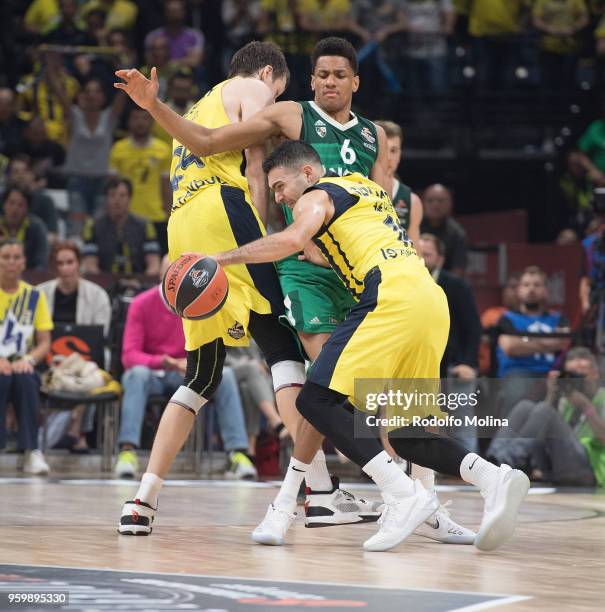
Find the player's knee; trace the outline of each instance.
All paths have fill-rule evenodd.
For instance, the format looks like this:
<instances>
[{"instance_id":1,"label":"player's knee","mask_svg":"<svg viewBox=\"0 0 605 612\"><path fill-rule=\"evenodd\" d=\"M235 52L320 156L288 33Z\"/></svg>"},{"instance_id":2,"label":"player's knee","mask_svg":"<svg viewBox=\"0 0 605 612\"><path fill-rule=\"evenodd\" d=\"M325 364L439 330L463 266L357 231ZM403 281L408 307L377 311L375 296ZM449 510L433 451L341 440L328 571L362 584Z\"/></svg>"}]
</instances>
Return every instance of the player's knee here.
<instances>
[{"instance_id":1,"label":"player's knee","mask_svg":"<svg viewBox=\"0 0 605 612\"><path fill-rule=\"evenodd\" d=\"M274 389L275 393L281 389L294 386L301 386L305 384L305 368L303 362L291 360L280 360L270 365Z\"/></svg>"}]
</instances>

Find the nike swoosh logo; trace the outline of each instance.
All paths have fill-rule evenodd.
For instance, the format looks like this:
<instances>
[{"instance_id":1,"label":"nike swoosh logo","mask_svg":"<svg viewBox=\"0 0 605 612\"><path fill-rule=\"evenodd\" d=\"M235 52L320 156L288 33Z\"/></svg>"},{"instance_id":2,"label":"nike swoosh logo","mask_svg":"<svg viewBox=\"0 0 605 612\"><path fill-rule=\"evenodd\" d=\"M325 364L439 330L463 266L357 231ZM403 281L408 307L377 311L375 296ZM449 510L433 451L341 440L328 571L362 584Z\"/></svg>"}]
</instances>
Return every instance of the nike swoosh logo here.
<instances>
[{"instance_id":1,"label":"nike swoosh logo","mask_svg":"<svg viewBox=\"0 0 605 612\"><path fill-rule=\"evenodd\" d=\"M388 460L387 463L392 463L393 461L392 457L391 459Z\"/></svg>"},{"instance_id":2,"label":"nike swoosh logo","mask_svg":"<svg viewBox=\"0 0 605 612\"><path fill-rule=\"evenodd\" d=\"M478 456L469 467L469 470L472 470L474 465L479 458Z\"/></svg>"},{"instance_id":3,"label":"nike swoosh logo","mask_svg":"<svg viewBox=\"0 0 605 612\"><path fill-rule=\"evenodd\" d=\"M297 467L292 466L291 469L298 472L303 473L305 473L305 470L301 470L296 468Z\"/></svg>"}]
</instances>

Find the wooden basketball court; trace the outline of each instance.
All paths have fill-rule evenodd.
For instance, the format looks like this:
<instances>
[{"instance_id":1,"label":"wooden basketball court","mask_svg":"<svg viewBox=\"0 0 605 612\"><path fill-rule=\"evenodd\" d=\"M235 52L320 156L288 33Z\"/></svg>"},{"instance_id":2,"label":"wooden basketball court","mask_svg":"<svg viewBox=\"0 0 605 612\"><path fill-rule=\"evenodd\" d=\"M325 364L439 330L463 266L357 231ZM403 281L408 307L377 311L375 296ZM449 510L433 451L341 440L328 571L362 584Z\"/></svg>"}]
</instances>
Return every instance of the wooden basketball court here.
<instances>
[{"instance_id":1,"label":"wooden basketball court","mask_svg":"<svg viewBox=\"0 0 605 612\"><path fill-rule=\"evenodd\" d=\"M317 609L412 610L477 610L500 605L516 611L555 608L561 610L602 609L605 568L605 496L589 492L574 493L535 488L523 507L520 526L512 543L493 553L481 553L473 547L444 545L416 536L388 553L364 553L360 544L377 529L375 524L306 530L299 519L290 533L287 547L265 547L253 543L249 536L276 492L276 484L209 481L168 481L160 499L160 507L153 534L148 537L124 537L115 532L122 501L132 497L137 485L125 481L17 479L0 479L0 610L13 610L6 598L9 592L64 590L71 593L69 609L107 609L292 610L310 607ZM453 500L453 516L466 526L478 527L483 502L478 493L464 487L439 487L440 501ZM351 489L376 499L376 488L352 484Z\"/></svg>"}]
</instances>

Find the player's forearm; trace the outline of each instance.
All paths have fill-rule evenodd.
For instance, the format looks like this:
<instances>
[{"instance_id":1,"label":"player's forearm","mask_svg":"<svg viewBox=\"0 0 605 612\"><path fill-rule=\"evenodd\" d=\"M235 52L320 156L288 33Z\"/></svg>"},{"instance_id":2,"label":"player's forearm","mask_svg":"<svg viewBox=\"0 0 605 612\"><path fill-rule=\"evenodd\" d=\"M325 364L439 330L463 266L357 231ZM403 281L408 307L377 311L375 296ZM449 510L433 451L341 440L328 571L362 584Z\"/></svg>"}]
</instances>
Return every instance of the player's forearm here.
<instances>
[{"instance_id":1,"label":"player's forearm","mask_svg":"<svg viewBox=\"0 0 605 612\"><path fill-rule=\"evenodd\" d=\"M285 230L285 231L270 235L245 245L237 249L212 256L220 265L225 266L239 264L263 263L276 261L282 259L302 250L304 244L299 237L292 232Z\"/></svg>"},{"instance_id":2,"label":"player's forearm","mask_svg":"<svg viewBox=\"0 0 605 612\"><path fill-rule=\"evenodd\" d=\"M263 225L267 226L268 210L269 190L265 174L262 169L262 163L265 157L265 146L251 147L246 152L247 165L246 170L246 176L248 183L253 204L257 210Z\"/></svg>"}]
</instances>

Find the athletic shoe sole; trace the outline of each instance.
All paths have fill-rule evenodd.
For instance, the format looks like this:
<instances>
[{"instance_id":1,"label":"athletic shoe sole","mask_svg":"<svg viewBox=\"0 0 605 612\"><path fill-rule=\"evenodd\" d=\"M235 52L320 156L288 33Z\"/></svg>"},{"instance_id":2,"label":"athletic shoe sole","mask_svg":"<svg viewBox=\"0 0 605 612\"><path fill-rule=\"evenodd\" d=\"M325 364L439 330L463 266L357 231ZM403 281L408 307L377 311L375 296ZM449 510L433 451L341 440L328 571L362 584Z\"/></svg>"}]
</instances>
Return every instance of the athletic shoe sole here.
<instances>
[{"instance_id":1,"label":"athletic shoe sole","mask_svg":"<svg viewBox=\"0 0 605 612\"><path fill-rule=\"evenodd\" d=\"M152 529L144 526L128 525L119 526L117 530L119 534L123 535L140 536L146 536L151 534Z\"/></svg>"},{"instance_id":2,"label":"athletic shoe sole","mask_svg":"<svg viewBox=\"0 0 605 612\"><path fill-rule=\"evenodd\" d=\"M505 544L512 536L516 527L518 510L520 505L527 494L530 487L530 482L528 478L524 473L515 470L506 484L506 489L505 493L506 499L500 511L492 516L489 520L479 531L475 539L475 545L479 550L486 551L491 551Z\"/></svg>"},{"instance_id":3,"label":"athletic shoe sole","mask_svg":"<svg viewBox=\"0 0 605 612\"><path fill-rule=\"evenodd\" d=\"M256 543L269 546L282 546L284 543L284 539L270 534L254 534L254 532L251 536L252 540Z\"/></svg>"},{"instance_id":4,"label":"athletic shoe sole","mask_svg":"<svg viewBox=\"0 0 605 612\"><path fill-rule=\"evenodd\" d=\"M350 520L335 522L337 521L330 522L330 518L326 517L321 520L315 520L309 522L305 521L305 528L315 528L330 527L342 525L346 525L368 523L375 522L380 518L380 514L375 515L356 515L356 521L352 516Z\"/></svg>"}]
</instances>

